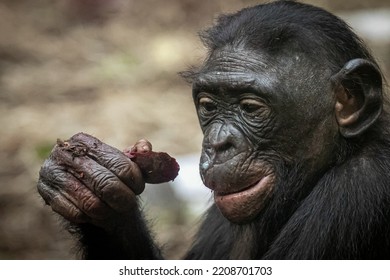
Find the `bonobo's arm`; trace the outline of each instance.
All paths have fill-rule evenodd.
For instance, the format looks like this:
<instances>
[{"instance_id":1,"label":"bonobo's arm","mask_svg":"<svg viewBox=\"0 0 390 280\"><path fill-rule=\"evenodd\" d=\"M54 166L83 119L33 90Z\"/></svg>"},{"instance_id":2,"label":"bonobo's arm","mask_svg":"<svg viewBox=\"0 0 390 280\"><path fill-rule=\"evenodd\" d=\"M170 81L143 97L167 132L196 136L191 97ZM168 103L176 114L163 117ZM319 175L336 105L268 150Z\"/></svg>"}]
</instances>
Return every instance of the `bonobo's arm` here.
<instances>
[{"instance_id":1,"label":"bonobo's arm","mask_svg":"<svg viewBox=\"0 0 390 280\"><path fill-rule=\"evenodd\" d=\"M160 251L152 239L142 216L136 196L144 190L145 184L141 171L138 166L123 153L91 136L80 132L66 142L58 141L50 156L45 162L41 169L38 184L38 190L45 201L52 209L70 222L69 231L78 235L83 251L83 257L87 259L156 259L161 258Z\"/></svg>"}]
</instances>

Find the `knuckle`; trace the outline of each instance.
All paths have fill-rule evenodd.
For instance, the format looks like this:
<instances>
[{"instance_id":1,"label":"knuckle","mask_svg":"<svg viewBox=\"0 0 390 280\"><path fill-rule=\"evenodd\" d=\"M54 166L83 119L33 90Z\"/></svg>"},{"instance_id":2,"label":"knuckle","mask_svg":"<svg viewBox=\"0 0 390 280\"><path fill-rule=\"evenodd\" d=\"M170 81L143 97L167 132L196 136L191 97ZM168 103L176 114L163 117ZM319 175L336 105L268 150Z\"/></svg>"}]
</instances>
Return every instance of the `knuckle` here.
<instances>
[{"instance_id":1,"label":"knuckle","mask_svg":"<svg viewBox=\"0 0 390 280\"><path fill-rule=\"evenodd\" d=\"M115 184L118 179L117 179L112 175L108 172L104 172L100 170L93 172L91 177L93 178L92 182L93 188L98 196L100 196L102 191L109 186Z\"/></svg>"},{"instance_id":2,"label":"knuckle","mask_svg":"<svg viewBox=\"0 0 390 280\"><path fill-rule=\"evenodd\" d=\"M90 195L88 195L83 197L81 204L84 211L93 213L100 208L100 205L101 203L97 198Z\"/></svg>"},{"instance_id":3,"label":"knuckle","mask_svg":"<svg viewBox=\"0 0 390 280\"><path fill-rule=\"evenodd\" d=\"M115 158L114 162L113 160L112 162L112 166L111 171L117 175L121 177L125 177L131 175L133 172L134 174L134 166L135 164L128 159L126 158Z\"/></svg>"},{"instance_id":4,"label":"knuckle","mask_svg":"<svg viewBox=\"0 0 390 280\"><path fill-rule=\"evenodd\" d=\"M107 188L102 189L101 196L102 200L103 200L114 210L120 212L127 211L134 208L137 204L136 196L134 192L119 182L115 185L111 185L106 187Z\"/></svg>"},{"instance_id":5,"label":"knuckle","mask_svg":"<svg viewBox=\"0 0 390 280\"><path fill-rule=\"evenodd\" d=\"M87 220L87 216L79 209L69 202L63 197L60 195L55 195L52 200L51 206L53 211L70 221L75 223L79 223L86 222Z\"/></svg>"},{"instance_id":6,"label":"knuckle","mask_svg":"<svg viewBox=\"0 0 390 280\"><path fill-rule=\"evenodd\" d=\"M135 163L128 159L125 160L120 162L119 162L115 169L113 171L114 174L119 177L122 182L128 187L134 191L137 195L143 192L145 185L142 174L139 168Z\"/></svg>"},{"instance_id":7,"label":"knuckle","mask_svg":"<svg viewBox=\"0 0 390 280\"><path fill-rule=\"evenodd\" d=\"M87 222L87 216L82 212L76 208L71 208L69 212L69 216L67 217L63 216L66 218L71 221L75 223L80 223Z\"/></svg>"},{"instance_id":8,"label":"knuckle","mask_svg":"<svg viewBox=\"0 0 390 280\"><path fill-rule=\"evenodd\" d=\"M85 133L81 132L77 133L72 136L71 136L70 140L74 141L78 141L90 138L94 138L93 137Z\"/></svg>"},{"instance_id":9,"label":"knuckle","mask_svg":"<svg viewBox=\"0 0 390 280\"><path fill-rule=\"evenodd\" d=\"M66 180L66 171L61 167L56 164L52 161L51 160L47 160L43 165L40 170L39 175L39 179L49 185L54 185L63 184Z\"/></svg>"},{"instance_id":10,"label":"knuckle","mask_svg":"<svg viewBox=\"0 0 390 280\"><path fill-rule=\"evenodd\" d=\"M71 137L69 140L70 142L74 144L77 143L81 144L89 148L93 147L94 148L101 145L102 142L98 139L95 137L85 133L81 132L79 132Z\"/></svg>"}]
</instances>

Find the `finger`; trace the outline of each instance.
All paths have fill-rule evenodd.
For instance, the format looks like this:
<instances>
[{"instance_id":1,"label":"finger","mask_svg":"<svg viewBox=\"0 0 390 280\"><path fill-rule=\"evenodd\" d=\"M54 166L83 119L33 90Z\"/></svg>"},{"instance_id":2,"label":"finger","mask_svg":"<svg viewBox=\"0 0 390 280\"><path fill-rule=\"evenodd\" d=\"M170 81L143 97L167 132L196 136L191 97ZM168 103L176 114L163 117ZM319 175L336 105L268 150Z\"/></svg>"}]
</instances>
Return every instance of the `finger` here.
<instances>
[{"instance_id":1,"label":"finger","mask_svg":"<svg viewBox=\"0 0 390 280\"><path fill-rule=\"evenodd\" d=\"M83 156L74 158L70 152L59 149L55 149L51 155L52 159L59 165L65 167L65 170L71 174L86 186L99 198L116 211L123 212L131 209L136 206L136 194L129 188L114 174L107 169L88 157Z\"/></svg>"},{"instance_id":2,"label":"finger","mask_svg":"<svg viewBox=\"0 0 390 280\"><path fill-rule=\"evenodd\" d=\"M87 223L90 219L78 208L58 192L50 187L41 180L39 180L37 187L40 194L46 203L51 206L54 211L62 216L69 221L75 223Z\"/></svg>"},{"instance_id":3,"label":"finger","mask_svg":"<svg viewBox=\"0 0 390 280\"><path fill-rule=\"evenodd\" d=\"M43 186L50 186L53 191L61 195L92 219L104 219L115 213L112 209L100 199L89 189L73 176L65 171L63 167L56 165L53 161L49 160L43 164L40 173L40 180L43 184Z\"/></svg>"},{"instance_id":4,"label":"finger","mask_svg":"<svg viewBox=\"0 0 390 280\"><path fill-rule=\"evenodd\" d=\"M84 133L78 133L69 139L69 144L78 147L82 147L81 150L85 148L85 155L96 161L96 162L110 170L114 174L137 194L137 195L143 192L145 185L141 172L137 165L133 162L119 150L104 143L94 137Z\"/></svg>"},{"instance_id":5,"label":"finger","mask_svg":"<svg viewBox=\"0 0 390 280\"><path fill-rule=\"evenodd\" d=\"M139 153L152 151L152 145L148 140L144 139L140 139L131 147L128 148L124 151L126 152L135 153L133 152Z\"/></svg>"}]
</instances>

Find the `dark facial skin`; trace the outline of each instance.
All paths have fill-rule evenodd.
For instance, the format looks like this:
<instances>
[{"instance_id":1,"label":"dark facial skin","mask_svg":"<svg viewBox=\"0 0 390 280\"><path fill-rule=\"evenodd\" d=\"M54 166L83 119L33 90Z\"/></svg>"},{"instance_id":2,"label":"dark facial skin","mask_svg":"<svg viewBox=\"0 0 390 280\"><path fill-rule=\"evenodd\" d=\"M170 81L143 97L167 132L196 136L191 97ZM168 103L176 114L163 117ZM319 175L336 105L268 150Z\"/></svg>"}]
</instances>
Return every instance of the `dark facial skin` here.
<instances>
[{"instance_id":1,"label":"dark facial skin","mask_svg":"<svg viewBox=\"0 0 390 280\"><path fill-rule=\"evenodd\" d=\"M244 223L251 220L258 215L271 197L275 187L275 182L284 178L277 178L276 166L283 161L288 163L301 162L306 166L306 170L319 170L334 160L329 152L334 148L331 139L336 137L338 129L337 123L333 115L334 101L331 94L319 91L321 85L312 86L306 82L296 87L296 80L309 77L311 69L305 70L305 58L298 55L294 57L280 56L278 61L272 60L265 54L254 53L246 50L225 49L214 53L200 72L193 85L193 95L204 137L200 166L201 176L206 186L214 191L215 202L225 217L234 223ZM308 108L307 104L315 104L326 103L325 109ZM300 126L304 121L307 126Z\"/></svg>"}]
</instances>

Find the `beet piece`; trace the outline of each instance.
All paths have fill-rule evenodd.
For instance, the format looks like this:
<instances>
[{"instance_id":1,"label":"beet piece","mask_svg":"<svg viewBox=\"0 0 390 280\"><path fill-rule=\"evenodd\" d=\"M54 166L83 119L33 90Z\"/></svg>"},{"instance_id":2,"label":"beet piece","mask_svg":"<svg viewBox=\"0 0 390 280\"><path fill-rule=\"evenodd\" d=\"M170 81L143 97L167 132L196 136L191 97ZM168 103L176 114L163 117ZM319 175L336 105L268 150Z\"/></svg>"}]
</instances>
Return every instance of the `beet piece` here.
<instances>
[{"instance_id":1,"label":"beet piece","mask_svg":"<svg viewBox=\"0 0 390 280\"><path fill-rule=\"evenodd\" d=\"M134 162L138 165L144 177L145 183L155 184L162 183L174 180L177 176L180 168L176 160L164 152L159 152L147 151L143 152L125 151L125 154Z\"/></svg>"}]
</instances>

